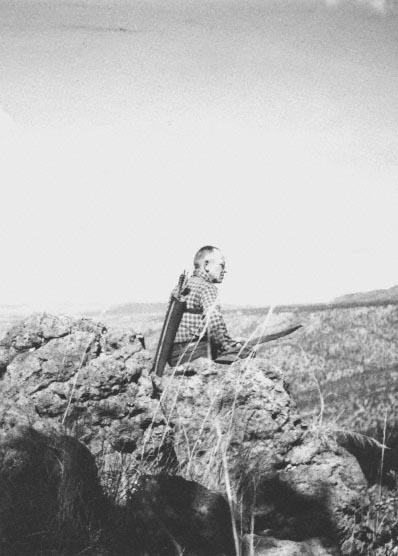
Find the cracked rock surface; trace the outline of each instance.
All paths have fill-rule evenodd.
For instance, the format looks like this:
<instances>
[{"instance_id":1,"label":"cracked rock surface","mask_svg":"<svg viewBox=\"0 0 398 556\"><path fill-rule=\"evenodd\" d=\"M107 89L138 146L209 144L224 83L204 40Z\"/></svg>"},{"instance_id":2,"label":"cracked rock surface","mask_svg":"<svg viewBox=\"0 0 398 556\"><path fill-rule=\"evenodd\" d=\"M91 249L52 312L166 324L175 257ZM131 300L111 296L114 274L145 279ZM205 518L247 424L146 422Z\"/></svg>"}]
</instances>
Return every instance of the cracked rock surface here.
<instances>
[{"instance_id":1,"label":"cracked rock surface","mask_svg":"<svg viewBox=\"0 0 398 556\"><path fill-rule=\"evenodd\" d=\"M15 425L32 425L38 430L56 430L71 434L84 442L100 463L103 476L116 468L120 469L120 460L131 473L144 464L146 468L160 466L163 458L169 458L172 449L169 439L170 429L159 410L159 403L152 396L152 383L149 377L150 356L143 348L138 336L132 331L121 334L114 333L101 324L87 319L75 319L42 314L30 317L12 328L0 343L0 394L0 434L4 434Z\"/></svg>"},{"instance_id":2,"label":"cracked rock surface","mask_svg":"<svg viewBox=\"0 0 398 556\"><path fill-rule=\"evenodd\" d=\"M300 418L280 372L263 359L241 361L227 367L203 359L166 371L154 388L150 356L143 348L138 335L131 331L120 334L88 319L74 319L43 314L32 316L11 329L0 343L0 438L17 425L33 425L36 430L54 430L74 436L85 443L95 456L103 484L115 495L113 475L125 494L138 475L176 471L182 476L223 494L231 492L241 516L243 530L250 531L253 516L255 533L261 534L266 531L277 537L299 542L303 539L325 537L343 542L351 533L356 511L366 502L366 481L356 460L330 437L318 431L310 430Z\"/></svg>"},{"instance_id":3,"label":"cracked rock surface","mask_svg":"<svg viewBox=\"0 0 398 556\"><path fill-rule=\"evenodd\" d=\"M356 509L366 502L366 481L356 459L338 446L332 437L310 429L301 421L281 374L261 359L238 362L228 367L202 360L178 367L164 378L162 401L164 413L175 425L175 448L179 462L186 476L216 490L226 491L229 483L238 500L243 500L246 515L255 514L255 532L268 529L286 538L296 540L318 536L345 538L354 522Z\"/></svg>"}]
</instances>

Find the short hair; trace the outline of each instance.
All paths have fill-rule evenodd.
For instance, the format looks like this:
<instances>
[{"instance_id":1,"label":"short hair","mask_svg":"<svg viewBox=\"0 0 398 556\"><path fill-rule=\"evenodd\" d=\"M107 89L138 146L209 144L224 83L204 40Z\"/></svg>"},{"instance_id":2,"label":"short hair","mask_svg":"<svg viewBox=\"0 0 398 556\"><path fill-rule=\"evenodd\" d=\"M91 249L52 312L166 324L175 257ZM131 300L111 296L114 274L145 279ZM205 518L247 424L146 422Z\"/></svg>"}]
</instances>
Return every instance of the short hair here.
<instances>
[{"instance_id":1,"label":"short hair","mask_svg":"<svg viewBox=\"0 0 398 556\"><path fill-rule=\"evenodd\" d=\"M200 268L201 264L207 255L219 250L218 248L213 246L208 245L199 249L194 258L194 268Z\"/></svg>"}]
</instances>

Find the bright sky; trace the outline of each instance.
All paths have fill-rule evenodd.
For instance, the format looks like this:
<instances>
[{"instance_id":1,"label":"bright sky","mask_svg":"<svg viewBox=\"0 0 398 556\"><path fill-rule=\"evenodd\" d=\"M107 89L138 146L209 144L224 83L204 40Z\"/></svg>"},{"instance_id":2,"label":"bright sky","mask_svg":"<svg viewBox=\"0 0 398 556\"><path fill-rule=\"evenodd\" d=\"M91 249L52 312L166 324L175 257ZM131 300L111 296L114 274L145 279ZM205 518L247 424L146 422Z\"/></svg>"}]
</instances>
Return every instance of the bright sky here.
<instances>
[{"instance_id":1,"label":"bright sky","mask_svg":"<svg viewBox=\"0 0 398 556\"><path fill-rule=\"evenodd\" d=\"M228 273L220 290L225 303L271 304L329 300L341 294L398 285L398 181L398 2L394 0L91 0L2 0L0 7L0 130L2 206L0 225L0 253L2 265L0 303L27 303L46 308L58 303L98 303L105 306L126 301L165 301L181 270L191 267L193 255L200 246L213 243L225 251Z\"/></svg>"}]
</instances>

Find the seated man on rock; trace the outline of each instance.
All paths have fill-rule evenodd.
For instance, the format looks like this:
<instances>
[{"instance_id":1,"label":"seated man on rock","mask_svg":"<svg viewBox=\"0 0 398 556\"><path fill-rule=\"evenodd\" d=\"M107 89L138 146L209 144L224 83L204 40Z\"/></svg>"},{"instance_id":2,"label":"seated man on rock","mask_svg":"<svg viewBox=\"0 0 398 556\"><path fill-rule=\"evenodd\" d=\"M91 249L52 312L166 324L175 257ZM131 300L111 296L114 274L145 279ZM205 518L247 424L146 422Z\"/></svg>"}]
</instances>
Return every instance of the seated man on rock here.
<instances>
[{"instance_id":1,"label":"seated man on rock","mask_svg":"<svg viewBox=\"0 0 398 556\"><path fill-rule=\"evenodd\" d=\"M242 343L231 338L228 332L218 301L218 291L217 284L221 283L226 272L224 255L218 248L211 246L206 246L199 249L194 258L194 270L184 286L186 293L184 311L176 334L171 352L168 359L168 363L173 366L202 357L207 357L222 363L222 354L234 355L238 358L244 358L253 354L252 349L244 347Z\"/></svg>"}]
</instances>

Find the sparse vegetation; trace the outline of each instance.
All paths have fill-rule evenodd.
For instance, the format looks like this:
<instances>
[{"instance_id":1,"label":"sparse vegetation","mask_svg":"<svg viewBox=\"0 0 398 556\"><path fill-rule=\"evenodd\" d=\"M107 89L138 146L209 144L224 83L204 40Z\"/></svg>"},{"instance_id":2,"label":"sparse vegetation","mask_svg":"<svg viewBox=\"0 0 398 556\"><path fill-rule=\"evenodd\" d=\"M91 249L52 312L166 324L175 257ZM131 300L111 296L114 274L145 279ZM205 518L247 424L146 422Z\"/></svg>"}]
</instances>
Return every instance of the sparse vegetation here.
<instances>
[{"instance_id":1,"label":"sparse vegetation","mask_svg":"<svg viewBox=\"0 0 398 556\"><path fill-rule=\"evenodd\" d=\"M398 554L398 490L397 485L398 459L398 337L396 333L398 322L398 306L390 304L380 304L366 307L323 308L321 312L296 309L290 312L278 313L268 318L271 322L293 316L303 323L303 329L291 337L261 347L258 354L271 366L282 371L299 410L312 426L328 431L340 431L340 435L356 433L361 433L377 440L381 449L369 450L369 456L363 467L370 481L369 505L358 513L355 528L348 533L351 556L387 556ZM108 497L108 521L120 530L117 556L142 550L135 545L129 546L126 518L120 507L120 494L125 488L129 470L124 469L122 459L109 474ZM73 546L64 543L62 550L54 544L48 547L40 541L35 547L38 556L76 554L78 545L81 553L96 556L105 555L110 548L105 530L90 529L92 535L87 538L87 527L83 535ZM267 312L227 311L226 319L233 336L252 337L262 332ZM161 327L163 315L139 315L138 319L124 314L122 326L134 328L144 334L148 349L153 350ZM133 470L133 477L129 477L129 485L139 482L140 476L151 471L142 461L142 468ZM11 549L10 545L4 554L12 556L26 553L26 545ZM175 537L170 537L164 546L178 554L179 545ZM69 526L56 537L59 542L66 535L71 543L73 535L69 533ZM112 412L112 407L104 407L104 411ZM224 461L224 473L229 472ZM132 501L128 505L131 511ZM155 550L149 546L148 551Z\"/></svg>"}]
</instances>

